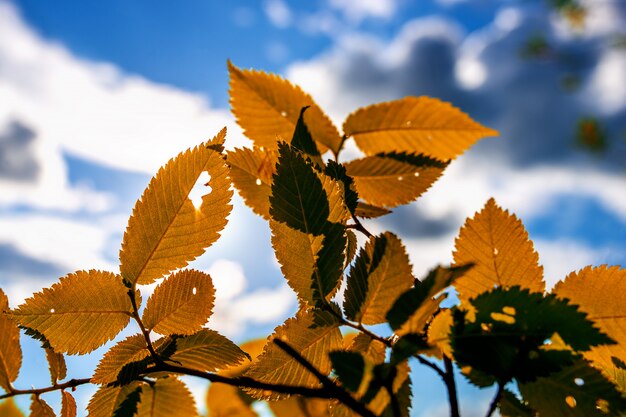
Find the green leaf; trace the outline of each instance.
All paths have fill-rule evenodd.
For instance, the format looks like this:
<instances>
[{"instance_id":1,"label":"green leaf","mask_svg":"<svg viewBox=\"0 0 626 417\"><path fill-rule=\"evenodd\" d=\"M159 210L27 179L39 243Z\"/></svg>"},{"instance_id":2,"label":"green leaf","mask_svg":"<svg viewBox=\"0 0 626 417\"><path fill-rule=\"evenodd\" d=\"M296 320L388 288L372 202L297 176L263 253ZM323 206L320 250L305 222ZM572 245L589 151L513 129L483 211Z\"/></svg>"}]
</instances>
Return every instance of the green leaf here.
<instances>
[{"instance_id":1,"label":"green leaf","mask_svg":"<svg viewBox=\"0 0 626 417\"><path fill-rule=\"evenodd\" d=\"M0 385L6 392L10 392L11 383L17 379L22 361L22 353L19 338L20 334L18 325L8 316L9 308L8 298L0 288L0 381Z\"/></svg>"},{"instance_id":2,"label":"green leaf","mask_svg":"<svg viewBox=\"0 0 626 417\"><path fill-rule=\"evenodd\" d=\"M146 308L143 313L142 320L146 328L163 335L177 334L188 335L199 331L206 322L212 313L215 296L215 290L211 278L208 274L195 270L182 270L173 274L160 284L148 300Z\"/></svg>"},{"instance_id":3,"label":"green leaf","mask_svg":"<svg viewBox=\"0 0 626 417\"><path fill-rule=\"evenodd\" d=\"M569 349L558 350L544 344L556 333L568 345L578 351L585 351L596 345L611 343L610 339L596 328L577 307L557 298L553 295L544 296L539 293L531 293L526 289L511 286L510 290L499 288L481 295L470 301L474 308L470 313L457 309L454 314L454 323L451 336L451 343L454 350L454 357L461 366L466 365L494 377L494 382L506 383L514 378L521 382L529 382L541 376L546 376L572 363L573 359L572 353Z\"/></svg>"},{"instance_id":4,"label":"green leaf","mask_svg":"<svg viewBox=\"0 0 626 417\"><path fill-rule=\"evenodd\" d=\"M249 359L249 356L230 340L215 331L208 329L203 329L193 335L181 337L179 336L173 336L169 342L165 342L159 352L164 351L168 352L165 356L168 360L186 367L207 372L213 372L237 365L241 364L244 360Z\"/></svg>"},{"instance_id":5,"label":"green leaf","mask_svg":"<svg viewBox=\"0 0 626 417\"><path fill-rule=\"evenodd\" d=\"M391 233L387 232L382 235L370 238L365 247L360 251L355 263L350 271L344 304L344 312L350 320L368 324L377 324L385 322L385 315L399 295L409 288L413 283L412 269L405 249L398 237Z\"/></svg>"},{"instance_id":6,"label":"green leaf","mask_svg":"<svg viewBox=\"0 0 626 417\"><path fill-rule=\"evenodd\" d=\"M306 106L301 109L291 142L291 146L299 151L315 165L321 169L324 165L321 155L304 121L304 113L310 106Z\"/></svg>"},{"instance_id":7,"label":"green leaf","mask_svg":"<svg viewBox=\"0 0 626 417\"><path fill-rule=\"evenodd\" d=\"M448 164L426 156L408 153L383 153L351 161L346 164L347 174L353 178L359 197L372 205L391 208L414 201L427 190L441 175Z\"/></svg>"},{"instance_id":8,"label":"green leaf","mask_svg":"<svg viewBox=\"0 0 626 417\"><path fill-rule=\"evenodd\" d=\"M169 417L173 416L180 417L197 417L197 412L194 400L190 392L184 383L174 377L158 378L154 385L148 385L144 386L140 396L137 412L137 417Z\"/></svg>"},{"instance_id":9,"label":"green leaf","mask_svg":"<svg viewBox=\"0 0 626 417\"><path fill-rule=\"evenodd\" d=\"M565 416L580 417L603 416L618 416L626 411L626 400L613 384L597 370L592 367L585 360L577 360L574 364L548 377L543 377L532 383L520 384L519 388L523 397L533 409L546 416Z\"/></svg>"},{"instance_id":10,"label":"green leaf","mask_svg":"<svg viewBox=\"0 0 626 417\"><path fill-rule=\"evenodd\" d=\"M425 324L439 307L443 297L433 298L451 285L460 277L464 275L471 267L471 264L448 268L438 267L430 271L426 278L422 281L415 281L415 286L406 291L398 297L391 308L386 315L386 319L393 330L400 335L411 333L421 333Z\"/></svg>"},{"instance_id":11,"label":"green leaf","mask_svg":"<svg viewBox=\"0 0 626 417\"><path fill-rule=\"evenodd\" d=\"M500 413L502 417L535 417L536 413L532 409L522 402L509 390L505 389L502 396L498 406Z\"/></svg>"},{"instance_id":12,"label":"green leaf","mask_svg":"<svg viewBox=\"0 0 626 417\"><path fill-rule=\"evenodd\" d=\"M272 242L283 273L301 301L314 305L331 296L337 288L341 277L344 260L344 250L346 246L345 226L349 213L343 201L343 190L332 178L317 172L304 159L301 154L282 142L279 146L279 160L273 182L270 203Z\"/></svg>"},{"instance_id":13,"label":"green leaf","mask_svg":"<svg viewBox=\"0 0 626 417\"><path fill-rule=\"evenodd\" d=\"M430 348L424 336L419 334L409 333L399 338L393 345L390 363L394 365L412 357L420 352L427 350Z\"/></svg>"},{"instance_id":14,"label":"green leaf","mask_svg":"<svg viewBox=\"0 0 626 417\"><path fill-rule=\"evenodd\" d=\"M361 354L357 352L343 351L332 351L329 355L334 371L342 385L351 392L357 392L359 389L365 373L365 360Z\"/></svg>"}]
</instances>

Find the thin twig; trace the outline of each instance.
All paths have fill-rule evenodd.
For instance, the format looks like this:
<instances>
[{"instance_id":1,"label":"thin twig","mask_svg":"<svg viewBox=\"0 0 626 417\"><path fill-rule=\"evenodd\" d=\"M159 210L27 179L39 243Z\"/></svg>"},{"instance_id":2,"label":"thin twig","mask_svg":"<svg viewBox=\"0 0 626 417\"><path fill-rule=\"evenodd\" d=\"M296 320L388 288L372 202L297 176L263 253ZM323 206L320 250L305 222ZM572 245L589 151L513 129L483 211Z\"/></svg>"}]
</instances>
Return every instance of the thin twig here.
<instances>
[{"instance_id":1,"label":"thin twig","mask_svg":"<svg viewBox=\"0 0 626 417\"><path fill-rule=\"evenodd\" d=\"M445 368L444 381L447 389L450 408L450 417L460 417L458 401L455 381L454 374L454 370L453 365L451 359L444 355L443 359Z\"/></svg>"},{"instance_id":2,"label":"thin twig","mask_svg":"<svg viewBox=\"0 0 626 417\"><path fill-rule=\"evenodd\" d=\"M0 400L6 399L14 396L31 394L38 395L52 391L61 390L69 388L73 388L82 385L87 384L91 382L91 378L87 378L83 379L72 379L64 383L58 384L43 388L35 388L22 390L14 389L10 392L2 395L0 395Z\"/></svg>"},{"instance_id":3,"label":"thin twig","mask_svg":"<svg viewBox=\"0 0 626 417\"><path fill-rule=\"evenodd\" d=\"M486 414L486 417L491 417L492 415L495 411L497 407L497 406L501 399L504 392L504 384L500 383L498 383L498 387L495 395L492 401Z\"/></svg>"},{"instance_id":4,"label":"thin twig","mask_svg":"<svg viewBox=\"0 0 626 417\"><path fill-rule=\"evenodd\" d=\"M134 292L131 288L128 293L133 309L132 315L131 316L135 321L137 323L146 342L147 348L151 356L156 364L162 364L163 362L156 352L153 346L150 338L150 334L145 327L138 312L138 307L136 301Z\"/></svg>"},{"instance_id":5,"label":"thin twig","mask_svg":"<svg viewBox=\"0 0 626 417\"><path fill-rule=\"evenodd\" d=\"M354 229L359 231L369 238L373 236L362 224L359 220L355 215L352 215L352 219L354 222L354 224L350 224L345 227L349 228Z\"/></svg>"}]
</instances>

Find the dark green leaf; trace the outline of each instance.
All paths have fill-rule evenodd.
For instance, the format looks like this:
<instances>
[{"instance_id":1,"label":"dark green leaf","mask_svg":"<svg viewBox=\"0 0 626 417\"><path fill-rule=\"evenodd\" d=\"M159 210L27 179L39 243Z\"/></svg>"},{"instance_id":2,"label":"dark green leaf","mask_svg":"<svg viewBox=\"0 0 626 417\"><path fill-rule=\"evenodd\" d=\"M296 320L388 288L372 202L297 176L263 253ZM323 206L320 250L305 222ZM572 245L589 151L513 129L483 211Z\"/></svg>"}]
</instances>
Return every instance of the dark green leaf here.
<instances>
[{"instance_id":1,"label":"dark green leaf","mask_svg":"<svg viewBox=\"0 0 626 417\"><path fill-rule=\"evenodd\" d=\"M330 358L335 372L341 383L345 388L353 392L357 392L361 384L361 382L365 373L365 361L362 355L358 352L340 351L329 352Z\"/></svg>"},{"instance_id":2,"label":"dark green leaf","mask_svg":"<svg viewBox=\"0 0 626 417\"><path fill-rule=\"evenodd\" d=\"M397 364L417 354L422 351L428 350L431 346L427 342L424 336L414 333L410 333L403 336L394 343L391 356L391 364Z\"/></svg>"},{"instance_id":3,"label":"dark green leaf","mask_svg":"<svg viewBox=\"0 0 626 417\"><path fill-rule=\"evenodd\" d=\"M520 401L511 391L505 389L503 393L502 397L499 403L499 409L502 417L534 417L536 413L525 404Z\"/></svg>"},{"instance_id":4,"label":"dark green leaf","mask_svg":"<svg viewBox=\"0 0 626 417\"><path fill-rule=\"evenodd\" d=\"M344 198L346 205L351 213L355 215L358 203L358 195L355 189L353 178L347 174L345 166L332 160L329 160L324 171L326 175L327 175L336 181L343 183L344 191Z\"/></svg>"},{"instance_id":5,"label":"dark green leaf","mask_svg":"<svg viewBox=\"0 0 626 417\"><path fill-rule=\"evenodd\" d=\"M305 157L310 159L310 161L320 168L324 166L324 164L319 151L311 135L311 134L304 121L304 112L311 106L306 106L301 109L298 120L296 125L291 143L291 146L301 152Z\"/></svg>"}]
</instances>

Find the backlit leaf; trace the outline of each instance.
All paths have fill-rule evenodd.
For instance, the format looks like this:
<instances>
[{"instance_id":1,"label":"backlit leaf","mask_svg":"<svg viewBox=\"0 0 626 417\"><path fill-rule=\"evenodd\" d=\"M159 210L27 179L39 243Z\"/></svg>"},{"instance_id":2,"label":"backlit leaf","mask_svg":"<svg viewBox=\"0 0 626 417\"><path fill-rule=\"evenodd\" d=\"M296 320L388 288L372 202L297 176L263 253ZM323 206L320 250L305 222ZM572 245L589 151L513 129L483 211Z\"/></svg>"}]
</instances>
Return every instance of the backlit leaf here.
<instances>
[{"instance_id":1,"label":"backlit leaf","mask_svg":"<svg viewBox=\"0 0 626 417\"><path fill-rule=\"evenodd\" d=\"M500 208L496 203L494 199L490 199L482 210L473 217L465 222L455 243L454 261L457 265L473 263L474 267L454 283L461 300L466 300L485 291L491 290L494 286L507 287L517 285L535 292L543 292L545 287L543 279L543 269L538 263L538 257L523 225L516 216Z\"/></svg>"},{"instance_id":2,"label":"backlit leaf","mask_svg":"<svg viewBox=\"0 0 626 417\"><path fill-rule=\"evenodd\" d=\"M169 417L173 416L180 417L197 417L197 412L193 397L184 383L173 377L157 379L154 385L145 385L141 393L137 413L137 417Z\"/></svg>"},{"instance_id":3,"label":"backlit leaf","mask_svg":"<svg viewBox=\"0 0 626 417\"><path fill-rule=\"evenodd\" d=\"M565 280L556 284L552 292L559 297L569 299L571 303L578 305L598 327L617 343L612 345L595 347L589 352L584 353L585 358L592 361L593 365L604 371L607 376L613 378L615 374L614 357L626 362L626 304L623 299L626 292L626 270L616 267L599 266L601 267L587 267L577 272L573 272L567 276Z\"/></svg>"},{"instance_id":4,"label":"backlit leaf","mask_svg":"<svg viewBox=\"0 0 626 417\"><path fill-rule=\"evenodd\" d=\"M345 253L346 251L346 257L343 268L345 270L349 264L353 261L356 255L358 247L358 242L356 234L351 230L346 230L347 243Z\"/></svg>"},{"instance_id":5,"label":"backlit leaf","mask_svg":"<svg viewBox=\"0 0 626 417\"><path fill-rule=\"evenodd\" d=\"M466 265L450 268L438 267L430 271L426 278L421 281L415 281L414 287L406 291L397 298L392 306L387 313L386 318L393 330L399 335L403 335L413 333L422 333L426 324L438 309L441 302L445 299L445 295L438 295L452 284L469 270L471 266Z\"/></svg>"},{"instance_id":6,"label":"backlit leaf","mask_svg":"<svg viewBox=\"0 0 626 417\"><path fill-rule=\"evenodd\" d=\"M375 364L379 364L384 362L386 353L386 346L380 341L372 338L364 333L359 333L351 342L348 348L349 351L353 351L361 353L367 360Z\"/></svg>"},{"instance_id":7,"label":"backlit leaf","mask_svg":"<svg viewBox=\"0 0 626 417\"><path fill-rule=\"evenodd\" d=\"M204 252L206 248L218 239L227 222L227 218L232 208L230 201L233 193L230 187L229 170L220 152L215 150L223 145L226 132L224 128L217 136L210 141L178 155L159 170L135 205L124 236L120 256L120 270L123 277L131 283L148 284L174 270L185 266ZM210 177L208 185L210 192L202 197L202 205L197 209L188 197L202 172L207 172Z\"/></svg>"},{"instance_id":8,"label":"backlit leaf","mask_svg":"<svg viewBox=\"0 0 626 417\"><path fill-rule=\"evenodd\" d=\"M359 197L372 205L392 208L415 200L423 193L440 177L448 164L422 155L406 153L383 153L351 161L346 164L347 174L353 178Z\"/></svg>"},{"instance_id":9,"label":"backlit leaf","mask_svg":"<svg viewBox=\"0 0 626 417\"><path fill-rule=\"evenodd\" d=\"M355 214L357 217L368 218L375 218L383 216L391 213L391 211L387 209L375 206L362 202L358 202L357 206L355 210Z\"/></svg>"},{"instance_id":10,"label":"backlit leaf","mask_svg":"<svg viewBox=\"0 0 626 417\"><path fill-rule=\"evenodd\" d=\"M535 417L535 412L529 408L526 404L522 403L511 391L505 389L503 393L502 397L498 405L498 408L502 417Z\"/></svg>"},{"instance_id":11,"label":"backlit leaf","mask_svg":"<svg viewBox=\"0 0 626 417\"><path fill-rule=\"evenodd\" d=\"M239 69L229 62L228 66L230 75L230 102L234 116L246 135L258 146L269 148L277 148L277 138L286 141L292 138L300 112L303 107L310 106L304 116L304 120L313 138L318 144L321 154L328 148L337 153L342 144L342 140L336 128L309 95L279 76L259 71Z\"/></svg>"},{"instance_id":12,"label":"backlit leaf","mask_svg":"<svg viewBox=\"0 0 626 417\"><path fill-rule=\"evenodd\" d=\"M328 374L332 368L328 354L331 351L340 349L342 345L342 338L336 318L329 313L319 313L317 318L326 317L326 325L311 329L310 327L313 323L313 314L309 312L299 311L295 318L288 319L284 324L278 327L270 338L279 338L296 350L309 362L323 374ZM250 368L245 375L263 382L276 383L313 387L320 387L319 380L294 359L273 343L269 342L265 347L264 352ZM285 394L264 391L259 389L250 389L246 390L254 397L272 400L277 400L285 397Z\"/></svg>"},{"instance_id":13,"label":"backlit leaf","mask_svg":"<svg viewBox=\"0 0 626 417\"><path fill-rule=\"evenodd\" d=\"M241 364L244 360L248 361L247 354L231 341L215 331L208 329L203 329L195 334L189 336L179 337L173 337L174 347L164 346L164 350L171 350L172 353L167 356L169 360L187 367L207 372L212 372Z\"/></svg>"},{"instance_id":14,"label":"backlit leaf","mask_svg":"<svg viewBox=\"0 0 626 417\"><path fill-rule=\"evenodd\" d=\"M358 391L366 371L365 367L366 363L364 358L360 353L352 351L333 351L329 353L335 375L336 374L343 387L352 392L356 392Z\"/></svg>"},{"instance_id":15,"label":"backlit leaf","mask_svg":"<svg viewBox=\"0 0 626 417\"><path fill-rule=\"evenodd\" d=\"M275 417L330 417L330 412L329 410L330 404L329 400L314 398L307 398L295 395L283 400L267 402Z\"/></svg>"},{"instance_id":16,"label":"backlit leaf","mask_svg":"<svg viewBox=\"0 0 626 417\"><path fill-rule=\"evenodd\" d=\"M452 348L450 344L450 334L453 323L453 317L450 309L442 309L429 324L427 332L427 337L428 343L434 346L437 350L432 351L431 354L441 359L443 354L449 358L453 358Z\"/></svg>"},{"instance_id":17,"label":"backlit leaf","mask_svg":"<svg viewBox=\"0 0 626 417\"><path fill-rule=\"evenodd\" d=\"M115 382L123 379L124 375L119 375L125 370L135 373L130 370L131 364L142 361L150 356L150 354L147 348L145 338L141 333L128 337L111 348L103 357L100 361L96 369L92 378L92 383L105 384ZM143 370L148 363L143 366L136 365Z\"/></svg>"},{"instance_id":18,"label":"backlit leaf","mask_svg":"<svg viewBox=\"0 0 626 417\"><path fill-rule=\"evenodd\" d=\"M305 107L301 109L295 129L290 144L292 147L302 153L304 157L309 159L313 164L320 168L324 167L324 163L316 144L304 120L304 114L309 107Z\"/></svg>"},{"instance_id":19,"label":"backlit leaf","mask_svg":"<svg viewBox=\"0 0 626 417\"><path fill-rule=\"evenodd\" d=\"M0 400L0 416L5 417L25 417L23 413L17 406L13 398L7 398L9 399Z\"/></svg>"},{"instance_id":20,"label":"backlit leaf","mask_svg":"<svg viewBox=\"0 0 626 417\"><path fill-rule=\"evenodd\" d=\"M88 271L78 271L62 278L50 288L46 288L29 298L11 314L20 325L33 329L43 334L57 352L72 354L84 354L94 350L117 335L128 323L133 309L128 293L128 289L124 284L120 276L109 272L92 270Z\"/></svg>"},{"instance_id":21,"label":"backlit leaf","mask_svg":"<svg viewBox=\"0 0 626 417\"><path fill-rule=\"evenodd\" d=\"M603 416L617 416L626 411L626 401L613 384L584 360L579 360L573 365L564 369L558 373L550 376L541 378L532 383L519 385L522 396L528 402L530 407L539 412L541 416L565 416L580 417Z\"/></svg>"},{"instance_id":22,"label":"backlit leaf","mask_svg":"<svg viewBox=\"0 0 626 417\"><path fill-rule=\"evenodd\" d=\"M8 298L0 288L0 381L0 385L6 392L10 391L11 384L18 376L22 361L22 355L19 338L20 334L18 326L5 312L9 313L9 307Z\"/></svg>"},{"instance_id":23,"label":"backlit leaf","mask_svg":"<svg viewBox=\"0 0 626 417\"><path fill-rule=\"evenodd\" d=\"M31 397L31 404L29 417L56 417L56 416L53 410L44 400L37 396L33 395Z\"/></svg>"},{"instance_id":24,"label":"backlit leaf","mask_svg":"<svg viewBox=\"0 0 626 417\"><path fill-rule=\"evenodd\" d=\"M399 295L412 286L414 280L412 270L406 250L399 239L394 234L387 232L369 240L363 249L361 249L348 277L348 286L345 294L344 309L345 314L350 320L368 324L377 324L385 322L385 316Z\"/></svg>"},{"instance_id":25,"label":"backlit leaf","mask_svg":"<svg viewBox=\"0 0 626 417\"><path fill-rule=\"evenodd\" d=\"M324 173L343 186L344 196L344 201L350 213L355 213L358 205L358 195L355 189L353 178L349 176L344 165L336 162L332 160L328 160L324 169Z\"/></svg>"},{"instance_id":26,"label":"backlit leaf","mask_svg":"<svg viewBox=\"0 0 626 417\"><path fill-rule=\"evenodd\" d=\"M246 401L246 397L250 398L238 388L233 386L217 383L211 383L207 393L207 408L210 417L258 417L258 414L250 407L250 403Z\"/></svg>"},{"instance_id":27,"label":"backlit leaf","mask_svg":"<svg viewBox=\"0 0 626 417\"><path fill-rule=\"evenodd\" d=\"M135 381L126 385L118 386L101 386L92 397L89 402L87 409L88 413L88 417L113 417L134 416L136 411L143 385L142 383Z\"/></svg>"},{"instance_id":28,"label":"backlit leaf","mask_svg":"<svg viewBox=\"0 0 626 417\"><path fill-rule=\"evenodd\" d=\"M77 405L75 400L73 396L67 391L63 390L62 393L62 400L61 417L76 417L77 413Z\"/></svg>"},{"instance_id":29,"label":"backlit leaf","mask_svg":"<svg viewBox=\"0 0 626 417\"><path fill-rule=\"evenodd\" d=\"M272 243L282 271L291 287L295 290L301 302L313 304L332 295L339 285L344 261L344 251L346 244L345 223L350 215L343 201L343 188L329 177L314 170L297 151L292 150L288 145L282 143L279 147L279 162L272 187L271 206L270 213L273 220L269 223L272 230Z\"/></svg>"},{"instance_id":30,"label":"backlit leaf","mask_svg":"<svg viewBox=\"0 0 626 417\"><path fill-rule=\"evenodd\" d=\"M368 155L384 152L399 152L422 153L441 160L450 160L462 153L480 139L487 136L494 136L498 133L475 122L467 115L448 103L429 97L406 97L399 100L381 103L360 109L348 116L343 127L345 134L354 138L358 147Z\"/></svg>"},{"instance_id":31,"label":"backlit leaf","mask_svg":"<svg viewBox=\"0 0 626 417\"><path fill-rule=\"evenodd\" d=\"M67 369L65 360L63 354L55 352L52 348L45 348L46 357L48 364L51 377L51 381L53 385L59 381L64 379L67 375Z\"/></svg>"},{"instance_id":32,"label":"backlit leaf","mask_svg":"<svg viewBox=\"0 0 626 417\"><path fill-rule=\"evenodd\" d=\"M188 335L200 330L212 313L215 296L215 291L211 278L208 274L195 270L182 270L173 274L160 284L148 300L142 319L146 328L163 335L177 334Z\"/></svg>"},{"instance_id":33,"label":"backlit leaf","mask_svg":"<svg viewBox=\"0 0 626 417\"><path fill-rule=\"evenodd\" d=\"M231 169L230 176L234 185L245 202L255 213L262 216L268 220L270 219L269 210L269 198L271 194L271 187L278 157L276 150L254 147L253 149L245 148L238 148L227 153L227 162Z\"/></svg>"}]
</instances>

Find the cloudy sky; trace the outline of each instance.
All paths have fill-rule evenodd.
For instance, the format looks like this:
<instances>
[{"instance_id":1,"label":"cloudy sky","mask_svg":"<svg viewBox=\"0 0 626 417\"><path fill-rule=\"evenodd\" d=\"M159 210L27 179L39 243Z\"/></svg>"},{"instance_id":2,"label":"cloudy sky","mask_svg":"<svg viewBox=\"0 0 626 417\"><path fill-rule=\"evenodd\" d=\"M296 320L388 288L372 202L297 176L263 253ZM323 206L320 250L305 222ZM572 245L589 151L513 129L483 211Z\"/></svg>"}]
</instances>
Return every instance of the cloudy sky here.
<instances>
[{"instance_id":1,"label":"cloudy sky","mask_svg":"<svg viewBox=\"0 0 626 417\"><path fill-rule=\"evenodd\" d=\"M626 2L621 0L588 0L584 22L579 25L547 6L548 0L361 0L181 2L112 0L107 2L72 0L53 2L0 0L0 284L13 306L72 270L94 268L117 271L119 244L132 206L157 168L179 152L215 135L222 126L228 126L228 148L248 144L229 112L227 58L237 65L279 73L308 90L338 125L354 108L410 95L430 95L452 102L477 120L500 131L501 137L487 139L454 162L439 182L418 203L399 208L386 220L367 224L373 231L392 230L405 240L417 275L437 263L449 262L458 227L491 197L521 217L535 242L550 286L570 271L589 264L626 264ZM296 297L282 280L271 249L267 225L235 197L235 207L222 239L192 266L211 272L217 289L217 308L210 325L238 342L265 335L296 309ZM426 372L418 372L415 384L414 416L446 415L442 386ZM32 342L24 341L25 355L30 358L18 381L18 386L44 386L49 378L38 371L45 361ZM461 400L469 415L483 413L485 395L463 386ZM71 375L84 378L95 365L94 360L71 359ZM82 387L77 393L83 407L92 391ZM192 381L195 392L201 397L204 385ZM348 143L347 156L357 156L354 146Z\"/></svg>"}]
</instances>

